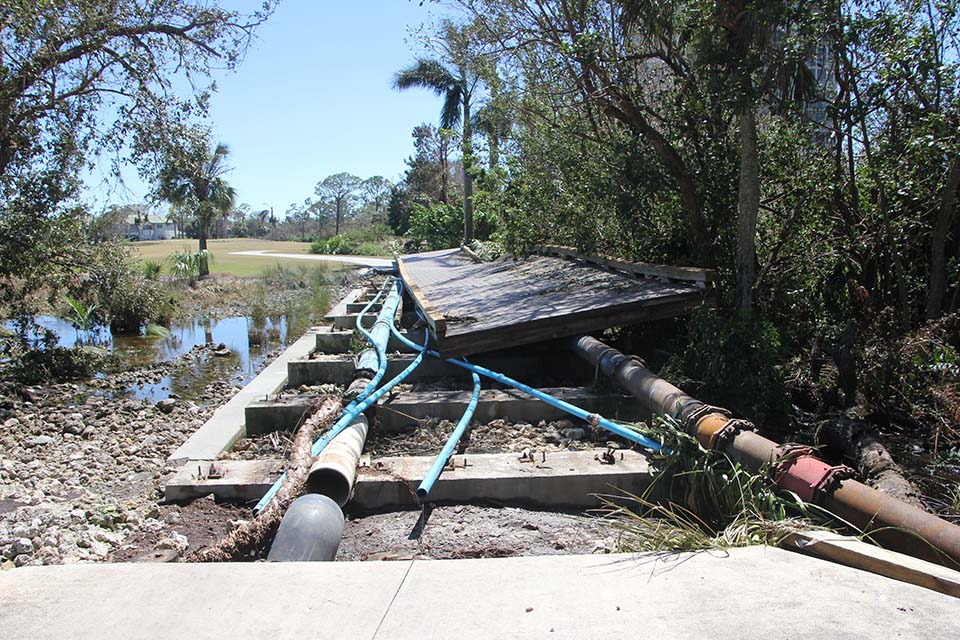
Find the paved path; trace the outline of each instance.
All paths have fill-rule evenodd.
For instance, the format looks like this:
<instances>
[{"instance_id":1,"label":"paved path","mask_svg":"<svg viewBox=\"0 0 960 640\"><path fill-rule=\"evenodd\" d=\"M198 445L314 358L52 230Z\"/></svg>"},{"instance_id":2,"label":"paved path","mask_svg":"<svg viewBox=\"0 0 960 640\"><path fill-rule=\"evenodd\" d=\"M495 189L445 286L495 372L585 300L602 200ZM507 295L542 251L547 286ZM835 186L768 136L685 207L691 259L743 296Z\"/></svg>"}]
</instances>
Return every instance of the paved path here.
<instances>
[{"instance_id":1,"label":"paved path","mask_svg":"<svg viewBox=\"0 0 960 640\"><path fill-rule=\"evenodd\" d=\"M162 639L333 638L346 640L451 638L457 640L486 638L603 639L779 639L911 638L956 640L960 635L960 601L938 593L832 563L773 548L756 547L712 553L561 556L468 560L376 562L187 564L98 564L21 568L0 573L0 635L6 640L84 638Z\"/></svg>"},{"instance_id":2,"label":"paved path","mask_svg":"<svg viewBox=\"0 0 960 640\"><path fill-rule=\"evenodd\" d=\"M287 258L320 261L337 262L372 267L390 267L394 264L392 259L358 256L319 254L277 253L267 250L251 250L249 251L230 252L230 255L237 255L252 256L270 258Z\"/></svg>"}]
</instances>

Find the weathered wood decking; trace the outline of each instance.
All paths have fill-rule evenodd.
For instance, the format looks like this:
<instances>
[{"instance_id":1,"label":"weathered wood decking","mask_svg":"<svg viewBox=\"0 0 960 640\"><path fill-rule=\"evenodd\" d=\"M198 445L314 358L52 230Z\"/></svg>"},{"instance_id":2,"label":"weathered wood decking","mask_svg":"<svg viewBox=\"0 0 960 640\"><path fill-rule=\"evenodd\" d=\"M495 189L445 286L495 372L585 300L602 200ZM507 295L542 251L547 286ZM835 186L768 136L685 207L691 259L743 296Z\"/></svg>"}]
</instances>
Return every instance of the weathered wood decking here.
<instances>
[{"instance_id":1,"label":"weathered wood decking","mask_svg":"<svg viewBox=\"0 0 960 640\"><path fill-rule=\"evenodd\" d=\"M607 269L584 260L542 256L478 263L457 248L398 257L398 267L408 290L433 330L436 348L447 357L472 354L639 322L684 314L703 304L711 292L693 283L644 277L621 270Z\"/></svg>"}]
</instances>

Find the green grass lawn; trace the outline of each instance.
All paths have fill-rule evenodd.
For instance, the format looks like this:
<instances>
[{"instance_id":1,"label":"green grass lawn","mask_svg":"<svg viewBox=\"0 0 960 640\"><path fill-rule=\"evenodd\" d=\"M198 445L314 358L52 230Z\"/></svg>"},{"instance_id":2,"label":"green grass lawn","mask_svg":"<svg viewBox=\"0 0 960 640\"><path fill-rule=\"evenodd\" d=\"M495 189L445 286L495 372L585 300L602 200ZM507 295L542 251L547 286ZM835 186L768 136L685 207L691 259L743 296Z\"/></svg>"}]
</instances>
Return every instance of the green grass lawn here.
<instances>
[{"instance_id":1,"label":"green grass lawn","mask_svg":"<svg viewBox=\"0 0 960 640\"><path fill-rule=\"evenodd\" d=\"M339 263L317 262L288 258L269 258L257 256L248 256L230 255L234 251L267 251L279 253L296 253L309 254L310 243L305 242L260 240L243 238L208 240L208 249L213 253L213 260L210 265L210 272L244 277L261 275L264 269L279 263L288 266L318 266L323 265L329 268L343 268ZM132 242L131 246L139 255L142 260L150 260L165 262L172 253L187 248L191 251L198 251L198 241L194 239L177 239L178 240ZM164 273L168 272L168 267L164 264Z\"/></svg>"}]
</instances>

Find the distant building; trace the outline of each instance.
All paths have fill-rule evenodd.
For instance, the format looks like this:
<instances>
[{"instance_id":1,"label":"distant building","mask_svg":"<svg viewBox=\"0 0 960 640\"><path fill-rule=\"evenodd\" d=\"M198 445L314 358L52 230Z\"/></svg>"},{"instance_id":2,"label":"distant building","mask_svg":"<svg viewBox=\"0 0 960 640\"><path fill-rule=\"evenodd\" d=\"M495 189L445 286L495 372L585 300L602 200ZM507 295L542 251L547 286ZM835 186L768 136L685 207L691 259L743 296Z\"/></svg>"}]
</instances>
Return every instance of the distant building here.
<instances>
[{"instance_id":1,"label":"distant building","mask_svg":"<svg viewBox=\"0 0 960 640\"><path fill-rule=\"evenodd\" d=\"M120 235L129 240L136 241L167 240L175 238L177 231L176 224L165 219L151 212L147 207L140 205L129 205L124 208L126 214Z\"/></svg>"}]
</instances>

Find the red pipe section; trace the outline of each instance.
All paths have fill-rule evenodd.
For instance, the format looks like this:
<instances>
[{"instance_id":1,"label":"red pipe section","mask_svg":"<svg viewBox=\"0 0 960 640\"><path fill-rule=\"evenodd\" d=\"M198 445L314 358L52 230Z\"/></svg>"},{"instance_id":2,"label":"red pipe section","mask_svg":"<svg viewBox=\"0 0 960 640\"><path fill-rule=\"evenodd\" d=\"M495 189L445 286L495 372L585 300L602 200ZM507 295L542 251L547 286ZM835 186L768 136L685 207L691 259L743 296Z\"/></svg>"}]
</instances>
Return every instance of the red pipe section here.
<instances>
[{"instance_id":1,"label":"red pipe section","mask_svg":"<svg viewBox=\"0 0 960 640\"><path fill-rule=\"evenodd\" d=\"M855 480L853 470L844 466L831 466L815 457L813 448L795 446L782 446L757 434L749 421L733 419L726 410L703 403L657 376L636 356L627 356L592 337L584 336L571 340L572 350L637 398L654 414L673 418L705 447L724 451L733 461L754 472L769 470L773 481L780 487L792 491L805 501L817 504L866 533L877 543L907 554L956 569L960 567L960 528L934 515L895 499Z\"/></svg>"}]
</instances>

